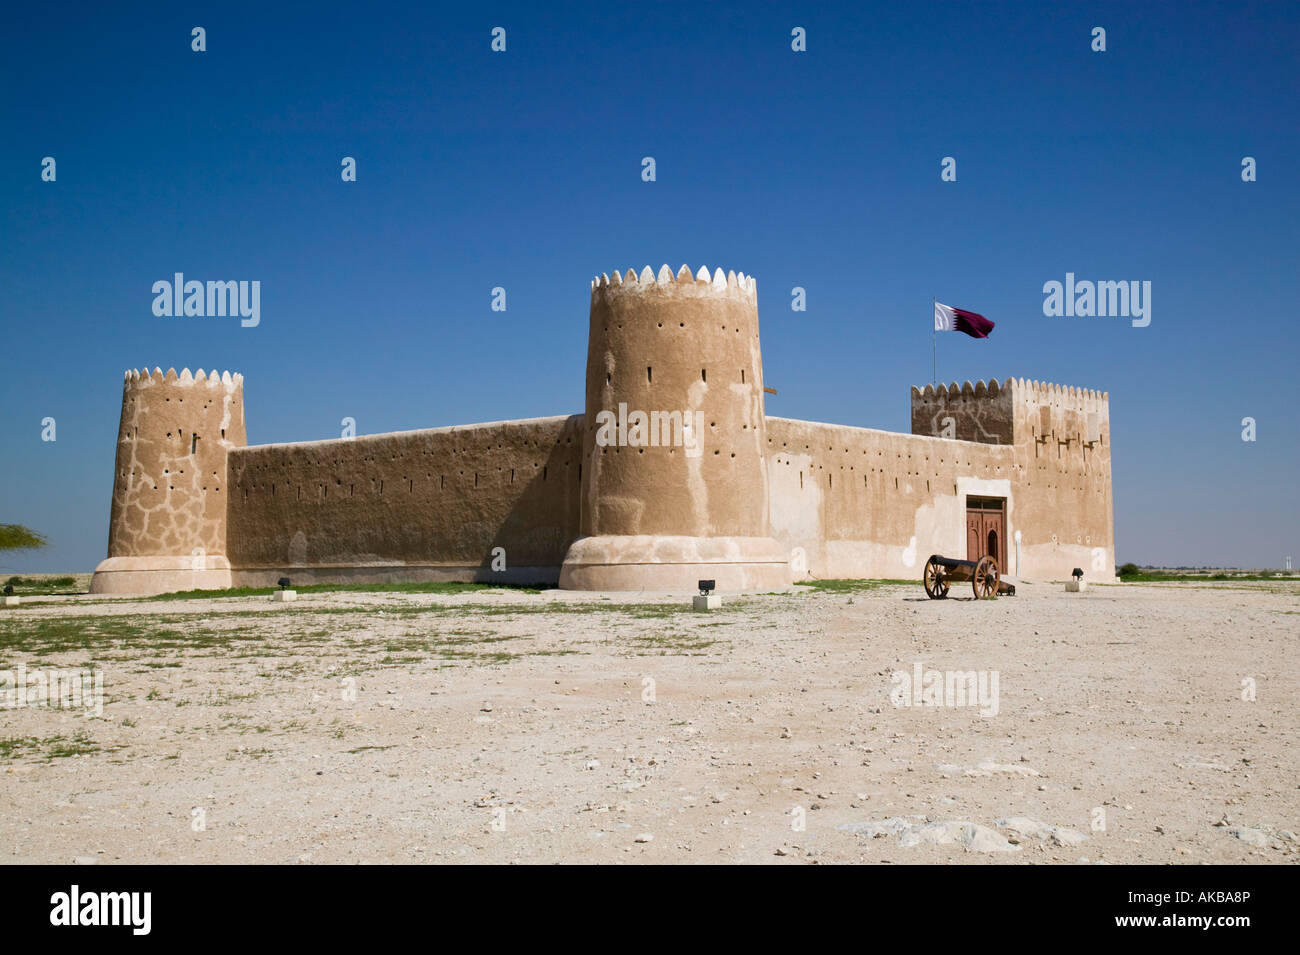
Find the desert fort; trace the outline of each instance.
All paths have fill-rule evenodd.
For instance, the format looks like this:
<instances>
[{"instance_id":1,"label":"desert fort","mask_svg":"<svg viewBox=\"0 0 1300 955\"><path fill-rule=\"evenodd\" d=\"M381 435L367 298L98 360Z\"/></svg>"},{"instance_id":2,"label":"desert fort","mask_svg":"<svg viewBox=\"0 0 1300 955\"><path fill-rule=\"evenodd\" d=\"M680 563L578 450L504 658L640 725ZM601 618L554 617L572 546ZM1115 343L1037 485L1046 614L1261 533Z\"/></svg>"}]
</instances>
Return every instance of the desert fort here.
<instances>
[{"instance_id":1,"label":"desert fort","mask_svg":"<svg viewBox=\"0 0 1300 955\"><path fill-rule=\"evenodd\" d=\"M993 555L1005 575L1043 580L1066 578L1076 566L1094 579L1115 578L1108 395L1017 378L911 388L911 434L767 416L755 279L742 273L664 268L598 276L593 281L583 413L306 442L247 446L242 375L223 372L128 371L124 385L106 558L93 574L92 593L142 594L271 584L286 574L297 584L465 580L551 584L585 590L684 590L706 577L725 590L773 588L824 578L916 578L931 552L967 559Z\"/></svg>"}]
</instances>

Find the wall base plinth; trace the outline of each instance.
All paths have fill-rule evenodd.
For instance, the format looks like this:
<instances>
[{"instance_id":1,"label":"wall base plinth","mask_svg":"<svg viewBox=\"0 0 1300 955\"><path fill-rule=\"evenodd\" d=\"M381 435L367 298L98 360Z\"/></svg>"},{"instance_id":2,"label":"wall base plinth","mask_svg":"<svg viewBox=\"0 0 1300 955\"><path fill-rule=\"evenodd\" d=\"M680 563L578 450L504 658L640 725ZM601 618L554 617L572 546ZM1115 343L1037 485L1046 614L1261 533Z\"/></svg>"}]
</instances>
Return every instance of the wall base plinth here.
<instances>
[{"instance_id":1,"label":"wall base plinth","mask_svg":"<svg viewBox=\"0 0 1300 955\"><path fill-rule=\"evenodd\" d=\"M718 591L788 588L792 584L789 554L772 538L742 537L703 538L679 536L612 536L581 537L571 545L562 565L559 584L562 589L618 591L696 591L699 579L715 579Z\"/></svg>"},{"instance_id":2,"label":"wall base plinth","mask_svg":"<svg viewBox=\"0 0 1300 955\"><path fill-rule=\"evenodd\" d=\"M97 594L151 595L181 591L226 589L232 586L230 565L227 557L209 555L205 557L158 556L112 557L101 562L96 568L90 583L90 593Z\"/></svg>"}]
</instances>

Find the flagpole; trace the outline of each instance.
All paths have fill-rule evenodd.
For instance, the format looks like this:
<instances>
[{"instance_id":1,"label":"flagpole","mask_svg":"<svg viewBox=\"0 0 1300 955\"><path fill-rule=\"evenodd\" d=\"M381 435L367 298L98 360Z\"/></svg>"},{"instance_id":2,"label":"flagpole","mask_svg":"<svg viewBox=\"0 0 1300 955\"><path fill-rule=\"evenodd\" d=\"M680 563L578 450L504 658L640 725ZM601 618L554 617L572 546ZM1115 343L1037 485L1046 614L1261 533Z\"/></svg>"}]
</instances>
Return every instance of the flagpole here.
<instances>
[{"instance_id":1,"label":"flagpole","mask_svg":"<svg viewBox=\"0 0 1300 955\"><path fill-rule=\"evenodd\" d=\"M933 318L934 306L937 306L937 297L932 297L932 387L937 388L937 331L934 327Z\"/></svg>"}]
</instances>

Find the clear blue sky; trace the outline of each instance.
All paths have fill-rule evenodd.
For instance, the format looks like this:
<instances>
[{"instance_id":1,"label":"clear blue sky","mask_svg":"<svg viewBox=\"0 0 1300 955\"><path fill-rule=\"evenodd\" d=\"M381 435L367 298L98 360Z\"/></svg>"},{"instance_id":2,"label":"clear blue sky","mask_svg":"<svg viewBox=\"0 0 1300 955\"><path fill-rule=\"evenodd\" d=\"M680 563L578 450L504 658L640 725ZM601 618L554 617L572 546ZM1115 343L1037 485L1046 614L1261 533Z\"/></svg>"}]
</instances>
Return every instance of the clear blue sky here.
<instances>
[{"instance_id":1,"label":"clear blue sky","mask_svg":"<svg viewBox=\"0 0 1300 955\"><path fill-rule=\"evenodd\" d=\"M1110 392L1118 560L1273 566L1300 550L1296 348L1300 11L1295 4L565 4L422 4L6 4L0 23L0 307L4 330L0 518L48 533L48 551L2 558L3 572L90 570L105 554L122 370L135 366L226 368L244 373L249 443L337 437L345 415L366 433L582 411L589 277L616 269L707 264L757 276L770 414L908 431L910 386L930 380L931 298L986 314L998 327L986 342L950 334L939 343L940 379L1031 377ZM195 279L260 279L262 322L153 316L151 284L180 270ZM1153 282L1152 321L1044 317L1042 285L1070 271L1080 278ZM957 158L957 183L940 182L941 157ZM358 182L340 181L341 157L357 158ZM1241 182L1241 157L1257 158L1258 182ZM191 27L207 28L207 52L190 51ZM791 287L807 288L807 312L790 310ZM492 27L507 29L507 52L490 52ZM641 181L641 157L656 157L657 182ZM42 157L57 159L57 182L40 181ZM807 28L807 53L791 52L793 27ZM490 310L492 287L506 287L508 311ZM1092 27L1107 29L1107 52L1090 50ZM41 441L41 419L57 419L57 442ZM1258 441L1240 440L1244 416L1257 419Z\"/></svg>"}]
</instances>

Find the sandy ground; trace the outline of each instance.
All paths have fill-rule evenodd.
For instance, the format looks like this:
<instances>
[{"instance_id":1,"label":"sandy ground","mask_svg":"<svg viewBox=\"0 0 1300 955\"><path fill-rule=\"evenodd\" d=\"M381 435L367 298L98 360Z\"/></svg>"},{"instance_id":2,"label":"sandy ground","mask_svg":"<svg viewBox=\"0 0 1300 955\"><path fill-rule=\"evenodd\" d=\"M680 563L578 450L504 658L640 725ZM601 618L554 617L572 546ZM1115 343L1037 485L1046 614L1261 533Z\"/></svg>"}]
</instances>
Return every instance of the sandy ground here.
<instances>
[{"instance_id":1,"label":"sandy ground","mask_svg":"<svg viewBox=\"0 0 1300 955\"><path fill-rule=\"evenodd\" d=\"M0 859L12 862L81 863L632 862L1295 863L1300 857L1300 776L1297 771L1300 590L1295 584L1108 585L1069 595L1057 584L1025 585L1016 599L928 601L919 586L729 598L721 612L691 613L688 597L492 592L459 595L334 593L277 605L264 598L152 602L82 597L31 601L0 616L0 668L100 667L107 699L101 716L45 706L0 709ZM997 715L969 706L893 705L891 674L924 669L998 672Z\"/></svg>"}]
</instances>

